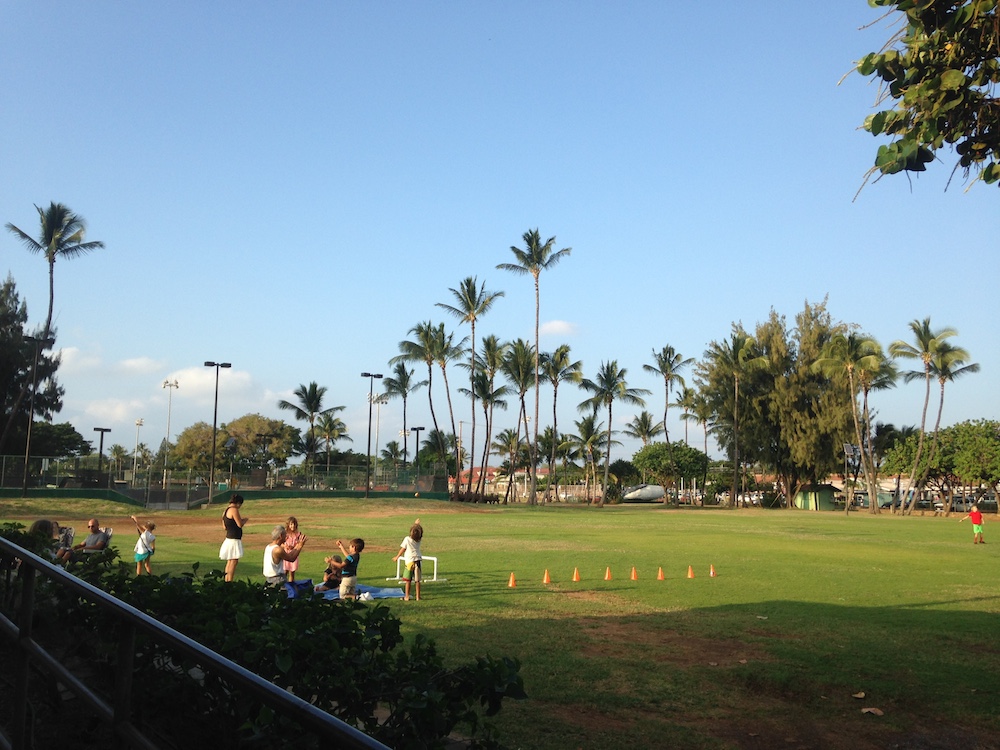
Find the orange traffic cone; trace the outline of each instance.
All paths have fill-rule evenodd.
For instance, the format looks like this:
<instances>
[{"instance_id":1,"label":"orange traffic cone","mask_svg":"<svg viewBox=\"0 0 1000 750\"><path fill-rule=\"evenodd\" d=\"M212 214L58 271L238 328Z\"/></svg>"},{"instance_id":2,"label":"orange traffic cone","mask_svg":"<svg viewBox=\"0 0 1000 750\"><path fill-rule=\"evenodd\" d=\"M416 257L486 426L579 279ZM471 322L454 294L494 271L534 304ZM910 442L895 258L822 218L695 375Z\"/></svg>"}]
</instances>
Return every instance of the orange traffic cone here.
<instances>
[{"instance_id":1,"label":"orange traffic cone","mask_svg":"<svg viewBox=\"0 0 1000 750\"><path fill-rule=\"evenodd\" d=\"M607 567L605 576L604 580L608 581L612 580L612 576L610 568L611 567Z\"/></svg>"},{"instance_id":2,"label":"orange traffic cone","mask_svg":"<svg viewBox=\"0 0 1000 750\"><path fill-rule=\"evenodd\" d=\"M635 567L633 566L631 570L631 577L630 575L631 580L636 581L638 580L638 577L637 572Z\"/></svg>"},{"instance_id":3,"label":"orange traffic cone","mask_svg":"<svg viewBox=\"0 0 1000 750\"><path fill-rule=\"evenodd\" d=\"M692 566L689 565L687 576L687 578L692 579L696 576L695 575Z\"/></svg>"},{"instance_id":4,"label":"orange traffic cone","mask_svg":"<svg viewBox=\"0 0 1000 750\"><path fill-rule=\"evenodd\" d=\"M512 572L510 575L508 586L510 588L515 588L516 586L516 582L514 573Z\"/></svg>"},{"instance_id":5,"label":"orange traffic cone","mask_svg":"<svg viewBox=\"0 0 1000 750\"><path fill-rule=\"evenodd\" d=\"M543 580L543 584L550 584L551 582L549 571L546 569L544 573Z\"/></svg>"},{"instance_id":6,"label":"orange traffic cone","mask_svg":"<svg viewBox=\"0 0 1000 750\"><path fill-rule=\"evenodd\" d=\"M658 571L657 580L661 580L659 581L665 580L663 572L662 567L659 567Z\"/></svg>"},{"instance_id":7,"label":"orange traffic cone","mask_svg":"<svg viewBox=\"0 0 1000 750\"><path fill-rule=\"evenodd\" d=\"M716 572L714 568L714 565L710 565L710 577L716 577Z\"/></svg>"},{"instance_id":8,"label":"orange traffic cone","mask_svg":"<svg viewBox=\"0 0 1000 750\"><path fill-rule=\"evenodd\" d=\"M574 571L572 579L575 583L580 581L580 576L578 570L578 568L574 568Z\"/></svg>"}]
</instances>

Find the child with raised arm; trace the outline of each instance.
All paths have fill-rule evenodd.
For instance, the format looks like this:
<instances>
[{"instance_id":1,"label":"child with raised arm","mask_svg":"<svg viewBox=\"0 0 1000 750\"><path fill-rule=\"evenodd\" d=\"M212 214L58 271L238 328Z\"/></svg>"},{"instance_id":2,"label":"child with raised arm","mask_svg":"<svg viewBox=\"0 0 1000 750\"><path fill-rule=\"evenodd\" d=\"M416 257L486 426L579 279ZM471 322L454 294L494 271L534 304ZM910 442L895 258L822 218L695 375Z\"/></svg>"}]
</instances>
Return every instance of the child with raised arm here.
<instances>
[{"instance_id":1,"label":"child with raised arm","mask_svg":"<svg viewBox=\"0 0 1000 750\"><path fill-rule=\"evenodd\" d=\"M129 517L135 523L139 536L134 548L135 555L134 559L136 563L136 576L141 575L142 568L144 567L148 575L152 575L150 561L151 556L155 551L155 537L152 532L156 529L156 525L153 521L148 521L144 524L140 523L134 515Z\"/></svg>"},{"instance_id":2,"label":"child with raised arm","mask_svg":"<svg viewBox=\"0 0 1000 750\"><path fill-rule=\"evenodd\" d=\"M334 563L342 563L344 559L339 555L334 555L324 558L327 566L324 572L322 583L314 587L314 591L319 592L323 592L335 589L339 590L340 585L342 578L342 570L334 567Z\"/></svg>"},{"instance_id":3,"label":"child with raised arm","mask_svg":"<svg viewBox=\"0 0 1000 750\"><path fill-rule=\"evenodd\" d=\"M421 597L421 563L422 559L420 546L423 534L423 530L418 517L411 528L409 534L401 543L400 551L392 558L395 563L400 557L404 558L404 568L403 578L405 582L404 589L404 601L410 600L411 580L415 585L415 600L419 601Z\"/></svg>"},{"instance_id":4,"label":"child with raised arm","mask_svg":"<svg viewBox=\"0 0 1000 750\"><path fill-rule=\"evenodd\" d=\"M960 523L967 519L971 520L974 534L974 544L981 543L985 543L983 537L983 516L977 505L972 505L969 513L960 520Z\"/></svg>"},{"instance_id":5,"label":"child with raised arm","mask_svg":"<svg viewBox=\"0 0 1000 750\"><path fill-rule=\"evenodd\" d=\"M364 539L356 538L351 540L346 549L342 541L338 540L337 545L346 558L341 563L332 558L328 562L331 568L341 572L342 578L339 589L340 599L356 599L357 575L357 569L362 551L365 545Z\"/></svg>"}]
</instances>

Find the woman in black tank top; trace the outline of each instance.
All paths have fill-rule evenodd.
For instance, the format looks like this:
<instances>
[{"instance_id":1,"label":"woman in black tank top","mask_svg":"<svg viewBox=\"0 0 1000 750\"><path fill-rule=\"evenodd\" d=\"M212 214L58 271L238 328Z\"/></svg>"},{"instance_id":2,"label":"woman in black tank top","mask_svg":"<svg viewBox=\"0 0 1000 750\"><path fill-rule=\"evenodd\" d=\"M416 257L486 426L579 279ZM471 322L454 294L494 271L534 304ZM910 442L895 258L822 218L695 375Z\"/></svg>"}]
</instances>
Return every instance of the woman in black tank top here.
<instances>
[{"instance_id":1,"label":"woman in black tank top","mask_svg":"<svg viewBox=\"0 0 1000 750\"><path fill-rule=\"evenodd\" d=\"M226 538L221 547L219 555L221 559L226 561L225 574L225 582L231 582L234 578L239 559L243 556L242 533L243 526L249 521L249 517L241 517L240 508L244 501L242 495L234 494L223 516L223 522L226 532Z\"/></svg>"}]
</instances>

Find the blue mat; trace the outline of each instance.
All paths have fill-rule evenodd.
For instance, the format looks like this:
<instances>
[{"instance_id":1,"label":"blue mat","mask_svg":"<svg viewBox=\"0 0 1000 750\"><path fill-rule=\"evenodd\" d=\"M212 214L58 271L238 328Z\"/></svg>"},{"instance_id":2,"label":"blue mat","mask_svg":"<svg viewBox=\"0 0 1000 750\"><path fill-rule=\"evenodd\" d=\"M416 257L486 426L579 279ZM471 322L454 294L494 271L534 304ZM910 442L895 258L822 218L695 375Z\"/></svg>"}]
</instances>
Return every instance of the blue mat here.
<instances>
[{"instance_id":1,"label":"blue mat","mask_svg":"<svg viewBox=\"0 0 1000 750\"><path fill-rule=\"evenodd\" d=\"M372 599L403 598L404 593L402 588L386 587L373 587L359 584L356 588L358 596L364 593L370 594ZM296 598L308 594L313 588L312 578L285 584L285 588L289 598ZM336 600L340 598L339 589L335 589L315 593L327 600Z\"/></svg>"}]
</instances>

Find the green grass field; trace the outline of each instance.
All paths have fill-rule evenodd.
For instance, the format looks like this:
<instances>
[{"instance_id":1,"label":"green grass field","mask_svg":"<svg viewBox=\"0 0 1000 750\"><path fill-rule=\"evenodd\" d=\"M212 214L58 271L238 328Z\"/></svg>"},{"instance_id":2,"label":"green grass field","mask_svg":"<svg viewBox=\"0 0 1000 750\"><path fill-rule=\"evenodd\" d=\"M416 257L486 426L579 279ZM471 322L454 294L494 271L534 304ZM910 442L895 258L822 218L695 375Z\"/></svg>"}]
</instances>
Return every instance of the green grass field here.
<instances>
[{"instance_id":1,"label":"green grass field","mask_svg":"<svg viewBox=\"0 0 1000 750\"><path fill-rule=\"evenodd\" d=\"M519 658L529 700L507 703L497 719L507 746L526 748L682 747L957 748L996 747L993 736L1000 727L1000 657L993 641L1000 601L993 578L999 541L988 516L984 545L972 545L971 525L951 518L781 511L675 510L656 505L611 507L485 507L409 499L403 500L247 501L246 557L236 575L261 580L261 556L273 524L295 514L309 539L298 577L320 579L324 555L335 552L335 539L365 538L359 581L380 586L396 570L391 558L417 515L425 525L424 555L439 557L442 582L424 584L424 602L388 601L410 635L420 632L433 636L448 662L460 662L487 652ZM220 569L221 506L206 510L150 514L157 523L156 573ZM54 502L0 503L0 520L53 517L82 531L90 514L115 527L114 544L129 562L135 537L127 505Z\"/></svg>"}]
</instances>

